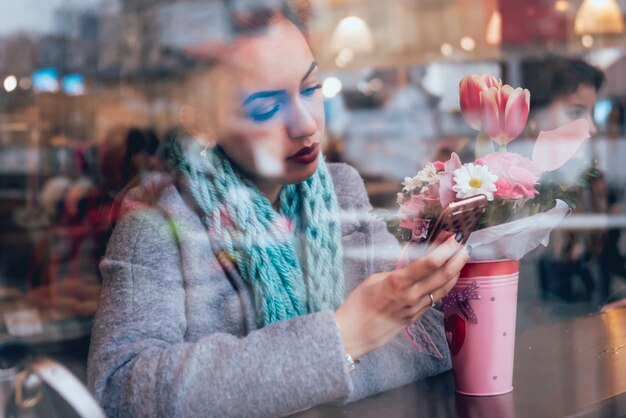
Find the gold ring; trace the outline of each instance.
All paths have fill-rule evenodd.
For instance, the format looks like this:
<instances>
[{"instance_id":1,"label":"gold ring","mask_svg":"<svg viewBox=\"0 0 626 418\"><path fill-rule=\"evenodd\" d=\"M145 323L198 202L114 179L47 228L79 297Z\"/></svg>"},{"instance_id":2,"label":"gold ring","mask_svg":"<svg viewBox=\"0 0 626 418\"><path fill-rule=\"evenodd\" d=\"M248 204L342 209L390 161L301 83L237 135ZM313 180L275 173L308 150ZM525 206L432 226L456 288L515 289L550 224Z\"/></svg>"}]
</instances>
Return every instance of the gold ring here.
<instances>
[{"instance_id":1,"label":"gold ring","mask_svg":"<svg viewBox=\"0 0 626 418\"><path fill-rule=\"evenodd\" d=\"M435 305L434 297L433 297L432 293L429 293L429 295L431 302L431 307L434 307Z\"/></svg>"}]
</instances>

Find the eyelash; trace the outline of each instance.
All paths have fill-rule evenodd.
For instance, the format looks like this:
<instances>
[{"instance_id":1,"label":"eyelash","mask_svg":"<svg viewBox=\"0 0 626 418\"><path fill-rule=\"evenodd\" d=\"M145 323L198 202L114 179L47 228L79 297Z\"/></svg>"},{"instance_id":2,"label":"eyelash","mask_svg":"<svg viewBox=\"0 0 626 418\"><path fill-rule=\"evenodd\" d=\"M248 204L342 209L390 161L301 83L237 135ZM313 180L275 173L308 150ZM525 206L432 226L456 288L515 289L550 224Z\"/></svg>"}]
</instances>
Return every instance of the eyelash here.
<instances>
[{"instance_id":1,"label":"eyelash","mask_svg":"<svg viewBox=\"0 0 626 418\"><path fill-rule=\"evenodd\" d=\"M318 84L314 86L303 90L299 93L302 95L306 97L312 96L315 92L316 91L322 87L321 84Z\"/></svg>"},{"instance_id":2,"label":"eyelash","mask_svg":"<svg viewBox=\"0 0 626 418\"><path fill-rule=\"evenodd\" d=\"M260 122L266 121L270 119L277 113L280 108L279 104L277 104L272 107L272 109L266 112L260 112L260 113L253 111L249 113L249 117L255 121Z\"/></svg>"},{"instance_id":3,"label":"eyelash","mask_svg":"<svg viewBox=\"0 0 626 418\"><path fill-rule=\"evenodd\" d=\"M266 121L270 119L278 112L280 108L280 104L276 103L271 110L264 112L258 112L253 110L247 114L253 120L257 122L262 122ZM305 97L309 97L313 95L317 90L321 89L321 84L317 84L317 85L301 90L300 94Z\"/></svg>"},{"instance_id":4,"label":"eyelash","mask_svg":"<svg viewBox=\"0 0 626 418\"><path fill-rule=\"evenodd\" d=\"M584 117L587 113L588 112L584 109L570 109L568 113L571 118L580 118Z\"/></svg>"}]
</instances>

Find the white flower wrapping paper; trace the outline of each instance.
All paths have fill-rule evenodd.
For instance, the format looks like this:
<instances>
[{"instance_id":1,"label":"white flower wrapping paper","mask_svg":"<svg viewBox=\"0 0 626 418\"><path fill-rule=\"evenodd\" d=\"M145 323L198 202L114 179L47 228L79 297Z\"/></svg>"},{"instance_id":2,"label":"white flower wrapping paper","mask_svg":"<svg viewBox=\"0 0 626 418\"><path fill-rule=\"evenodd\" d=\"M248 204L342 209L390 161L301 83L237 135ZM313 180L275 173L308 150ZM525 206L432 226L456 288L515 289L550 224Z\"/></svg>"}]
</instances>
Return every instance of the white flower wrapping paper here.
<instances>
[{"instance_id":1,"label":"white flower wrapping paper","mask_svg":"<svg viewBox=\"0 0 626 418\"><path fill-rule=\"evenodd\" d=\"M550 233L570 212L569 206L563 200L557 200L555 207L548 211L535 215L514 221L472 232L466 244L471 247L471 254L470 261L481 261L507 259L519 260L526 254L541 245L548 246Z\"/></svg>"}]
</instances>

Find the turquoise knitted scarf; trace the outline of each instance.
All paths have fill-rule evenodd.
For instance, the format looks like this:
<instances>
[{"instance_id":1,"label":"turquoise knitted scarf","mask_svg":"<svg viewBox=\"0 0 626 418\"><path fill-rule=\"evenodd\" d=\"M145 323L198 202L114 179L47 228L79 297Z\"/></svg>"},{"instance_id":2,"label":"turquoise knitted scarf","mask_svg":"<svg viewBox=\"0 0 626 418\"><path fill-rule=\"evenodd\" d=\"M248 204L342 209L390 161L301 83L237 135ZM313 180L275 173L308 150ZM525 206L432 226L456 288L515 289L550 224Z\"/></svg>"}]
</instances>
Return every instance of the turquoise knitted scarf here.
<instances>
[{"instance_id":1,"label":"turquoise knitted scarf","mask_svg":"<svg viewBox=\"0 0 626 418\"><path fill-rule=\"evenodd\" d=\"M213 250L217 253L224 251L235 263L241 275L253 292L257 313L257 322L260 327L279 321L322 310L335 310L344 299L344 280L342 266L341 234L338 205L331 178L323 158L319 158L316 173L302 183L284 186L279 196L278 212L251 181L244 177L233 167L221 148L216 147L201 154L199 144L194 140L178 141L172 144L170 159L187 180L190 192L203 212L202 220L209 233Z\"/></svg>"}]
</instances>

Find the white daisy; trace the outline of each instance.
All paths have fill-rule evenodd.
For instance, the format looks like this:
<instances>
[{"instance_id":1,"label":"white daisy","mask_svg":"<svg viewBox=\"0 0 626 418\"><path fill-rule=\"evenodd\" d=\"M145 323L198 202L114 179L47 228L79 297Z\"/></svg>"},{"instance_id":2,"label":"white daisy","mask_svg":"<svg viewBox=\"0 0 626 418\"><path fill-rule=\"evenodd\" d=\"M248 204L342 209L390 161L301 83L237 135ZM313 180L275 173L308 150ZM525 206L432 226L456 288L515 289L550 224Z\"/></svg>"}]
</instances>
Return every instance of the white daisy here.
<instances>
[{"instance_id":1,"label":"white daisy","mask_svg":"<svg viewBox=\"0 0 626 418\"><path fill-rule=\"evenodd\" d=\"M493 192L497 190L495 183L499 177L490 172L486 166L476 165L472 163L468 163L453 172L454 184L453 189L456 193L456 198L466 198L477 195L482 194L486 195L487 199L491 202L494 198Z\"/></svg>"},{"instance_id":2,"label":"white daisy","mask_svg":"<svg viewBox=\"0 0 626 418\"><path fill-rule=\"evenodd\" d=\"M396 200L397 204L402 204L404 202L405 198L405 197L404 193L400 192L397 193L397 198Z\"/></svg>"},{"instance_id":3,"label":"white daisy","mask_svg":"<svg viewBox=\"0 0 626 418\"><path fill-rule=\"evenodd\" d=\"M432 163L428 163L423 169L418 172L415 178L419 179L421 182L430 184L435 183L440 179L437 173L437 169L435 167Z\"/></svg>"},{"instance_id":4,"label":"white daisy","mask_svg":"<svg viewBox=\"0 0 626 418\"><path fill-rule=\"evenodd\" d=\"M416 176L414 177L405 177L404 181L401 184L404 186L403 191L405 191L409 192L414 190L417 188L421 187L422 183L422 181Z\"/></svg>"}]
</instances>

